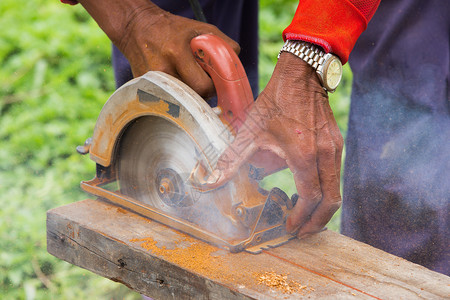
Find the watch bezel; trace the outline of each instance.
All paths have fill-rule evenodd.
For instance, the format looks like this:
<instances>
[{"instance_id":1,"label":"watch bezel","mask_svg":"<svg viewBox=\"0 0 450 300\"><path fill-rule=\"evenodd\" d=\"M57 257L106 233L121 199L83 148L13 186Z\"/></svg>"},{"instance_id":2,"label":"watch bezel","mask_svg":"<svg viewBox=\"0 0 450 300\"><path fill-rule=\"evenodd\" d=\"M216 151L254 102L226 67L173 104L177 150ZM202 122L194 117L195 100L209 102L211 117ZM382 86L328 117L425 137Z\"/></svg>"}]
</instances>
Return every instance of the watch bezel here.
<instances>
[{"instance_id":1,"label":"watch bezel","mask_svg":"<svg viewBox=\"0 0 450 300\"><path fill-rule=\"evenodd\" d=\"M330 92L334 92L336 90L340 83L342 79L343 69L342 64L339 58L333 55L328 53L325 58L325 60L322 66L320 71L322 79L322 83L326 90ZM340 72L339 79L335 85L334 86L330 86L329 81L329 77L328 79L327 73L329 67L334 61L338 62L340 68Z\"/></svg>"}]
</instances>

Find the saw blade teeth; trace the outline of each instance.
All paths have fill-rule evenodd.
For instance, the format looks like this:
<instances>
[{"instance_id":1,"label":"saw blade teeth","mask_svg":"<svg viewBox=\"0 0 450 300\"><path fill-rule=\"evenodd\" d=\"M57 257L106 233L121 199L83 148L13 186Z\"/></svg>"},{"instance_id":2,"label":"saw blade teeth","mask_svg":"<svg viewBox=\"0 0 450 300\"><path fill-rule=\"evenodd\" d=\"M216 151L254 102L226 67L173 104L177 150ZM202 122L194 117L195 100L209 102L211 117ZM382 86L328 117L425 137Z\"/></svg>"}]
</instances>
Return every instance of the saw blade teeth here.
<instances>
[{"instance_id":1,"label":"saw blade teeth","mask_svg":"<svg viewBox=\"0 0 450 300\"><path fill-rule=\"evenodd\" d=\"M119 182L122 193L169 213L177 213L179 207L188 207L196 200L191 197L189 188L185 188L185 184L188 180L190 172L197 162L199 152L191 138L178 127L163 118L147 117L136 120L123 135L119 152Z\"/></svg>"}]
</instances>

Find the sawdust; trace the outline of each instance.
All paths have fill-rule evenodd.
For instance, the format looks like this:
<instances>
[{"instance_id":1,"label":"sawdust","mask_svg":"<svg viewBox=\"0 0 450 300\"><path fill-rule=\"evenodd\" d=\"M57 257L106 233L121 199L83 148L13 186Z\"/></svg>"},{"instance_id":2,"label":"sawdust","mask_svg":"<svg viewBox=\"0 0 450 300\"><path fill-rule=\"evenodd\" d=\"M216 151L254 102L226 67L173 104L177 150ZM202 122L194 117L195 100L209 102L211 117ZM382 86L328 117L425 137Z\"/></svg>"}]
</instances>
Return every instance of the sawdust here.
<instances>
[{"instance_id":1,"label":"sawdust","mask_svg":"<svg viewBox=\"0 0 450 300\"><path fill-rule=\"evenodd\" d=\"M254 276L248 276L252 272L244 260L239 266L239 271L236 271L236 266L232 264L237 262L233 258L233 254L206 243L195 239L183 233L179 233L179 238L173 242L172 247L168 247L159 244L152 237L136 239L131 239L130 242L136 242L141 244L139 246L155 255L163 258L168 261L197 274L213 279L233 283L238 283L242 286L251 286L255 284L263 285L276 290L284 294L302 294L307 291L308 293L315 289L302 285L294 280L288 280L288 275L280 274L276 274L274 271L268 272L253 273Z\"/></svg>"},{"instance_id":2,"label":"sawdust","mask_svg":"<svg viewBox=\"0 0 450 300\"><path fill-rule=\"evenodd\" d=\"M117 207L116 210L116 212L123 214L127 214L127 211L124 209L120 207Z\"/></svg>"},{"instance_id":3,"label":"sawdust","mask_svg":"<svg viewBox=\"0 0 450 300\"><path fill-rule=\"evenodd\" d=\"M224 269L228 267L223 256L219 255L213 255L214 251L218 253L219 249L213 246L195 239L186 235L180 235L180 240L175 241L176 247L172 249L170 249L165 246L158 246L156 241L151 238L135 239L130 240L130 242L141 242L140 246L158 256L162 257L166 260L171 262L177 265L199 274L205 275L211 278L233 281L234 277L227 275L231 272L224 272ZM183 246L178 246L181 242Z\"/></svg>"},{"instance_id":4,"label":"sawdust","mask_svg":"<svg viewBox=\"0 0 450 300\"><path fill-rule=\"evenodd\" d=\"M258 284L262 284L267 286L273 289L275 289L285 294L289 294L298 293L302 294L302 292L306 291L307 287L302 285L298 282L293 280L288 280L288 276L283 274L277 274L272 271L271 272L257 273L255 274L258 280Z\"/></svg>"}]
</instances>

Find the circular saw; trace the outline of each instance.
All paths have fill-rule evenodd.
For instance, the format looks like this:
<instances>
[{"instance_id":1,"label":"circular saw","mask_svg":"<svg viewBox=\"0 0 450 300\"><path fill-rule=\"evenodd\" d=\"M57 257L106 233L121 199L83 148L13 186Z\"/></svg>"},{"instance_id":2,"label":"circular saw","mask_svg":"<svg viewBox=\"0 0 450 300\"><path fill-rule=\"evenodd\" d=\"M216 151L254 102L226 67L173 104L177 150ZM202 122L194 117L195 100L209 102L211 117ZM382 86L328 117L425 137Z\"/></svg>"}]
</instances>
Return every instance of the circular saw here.
<instances>
[{"instance_id":1,"label":"circular saw","mask_svg":"<svg viewBox=\"0 0 450 300\"><path fill-rule=\"evenodd\" d=\"M207 191L200 190L192 181L193 174L206 178L212 172L220 155L232 142L235 134L244 123L246 110L253 104L252 92L245 72L237 56L229 45L214 35L202 35L190 41L194 57L214 81L219 105L212 109L207 102L181 81L165 73L151 71L123 85L108 99L99 115L92 138L87 139L85 145L76 149L83 154L89 153L97 167L95 179L80 183L85 191L128 208L157 221L187 233L193 236L234 252L245 250L257 254L264 248L278 246L293 237L285 231L285 219L295 203L280 189L264 190L259 187L255 169L249 164L243 166L232 180L221 187ZM197 174L200 168L201 175Z\"/></svg>"}]
</instances>

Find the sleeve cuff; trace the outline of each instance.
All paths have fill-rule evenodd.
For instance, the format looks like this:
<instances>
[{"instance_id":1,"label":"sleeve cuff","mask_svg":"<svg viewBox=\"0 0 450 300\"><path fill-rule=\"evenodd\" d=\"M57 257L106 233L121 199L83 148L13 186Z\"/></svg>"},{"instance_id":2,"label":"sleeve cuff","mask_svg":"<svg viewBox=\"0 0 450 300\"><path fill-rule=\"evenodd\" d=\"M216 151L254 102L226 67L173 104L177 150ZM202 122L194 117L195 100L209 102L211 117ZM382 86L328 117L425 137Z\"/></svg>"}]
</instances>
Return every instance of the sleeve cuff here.
<instances>
[{"instance_id":1,"label":"sleeve cuff","mask_svg":"<svg viewBox=\"0 0 450 300\"><path fill-rule=\"evenodd\" d=\"M330 1L318 0L300 0L292 22L283 32L283 39L302 40L321 46L327 53L330 52L340 57L343 64L347 62L349 55L361 33L367 28L367 21L357 8L347 0L334 0Z\"/></svg>"},{"instance_id":2,"label":"sleeve cuff","mask_svg":"<svg viewBox=\"0 0 450 300\"><path fill-rule=\"evenodd\" d=\"M60 0L62 3L67 4L74 5L78 4L78 1L74 0Z\"/></svg>"}]
</instances>

